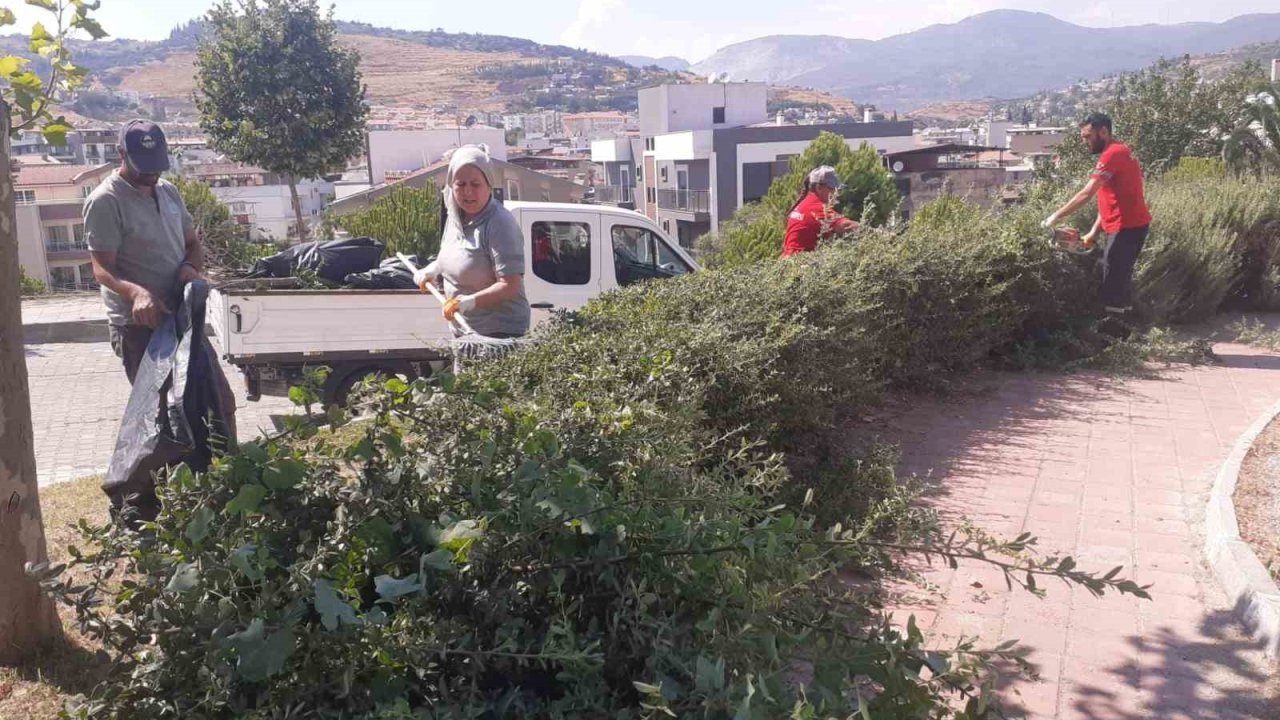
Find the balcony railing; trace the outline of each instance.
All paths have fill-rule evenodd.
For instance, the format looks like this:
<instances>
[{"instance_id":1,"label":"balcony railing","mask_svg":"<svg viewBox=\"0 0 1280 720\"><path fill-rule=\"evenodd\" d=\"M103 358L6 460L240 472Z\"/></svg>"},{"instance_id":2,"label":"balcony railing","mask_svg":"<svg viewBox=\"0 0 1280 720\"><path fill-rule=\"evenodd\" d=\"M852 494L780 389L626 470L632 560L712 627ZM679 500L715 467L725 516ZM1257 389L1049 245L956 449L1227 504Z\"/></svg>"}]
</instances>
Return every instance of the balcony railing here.
<instances>
[{"instance_id":1,"label":"balcony railing","mask_svg":"<svg viewBox=\"0 0 1280 720\"><path fill-rule=\"evenodd\" d=\"M595 197L598 202L604 204L613 204L613 205L634 203L634 186L608 185L597 185L595 188Z\"/></svg>"},{"instance_id":2,"label":"balcony railing","mask_svg":"<svg viewBox=\"0 0 1280 720\"><path fill-rule=\"evenodd\" d=\"M68 252L88 250L87 242L83 240L50 240L46 239L45 244L46 252Z\"/></svg>"},{"instance_id":3,"label":"balcony railing","mask_svg":"<svg viewBox=\"0 0 1280 720\"><path fill-rule=\"evenodd\" d=\"M710 213L710 190L657 189L657 204L660 209L673 210L695 213Z\"/></svg>"}]
</instances>

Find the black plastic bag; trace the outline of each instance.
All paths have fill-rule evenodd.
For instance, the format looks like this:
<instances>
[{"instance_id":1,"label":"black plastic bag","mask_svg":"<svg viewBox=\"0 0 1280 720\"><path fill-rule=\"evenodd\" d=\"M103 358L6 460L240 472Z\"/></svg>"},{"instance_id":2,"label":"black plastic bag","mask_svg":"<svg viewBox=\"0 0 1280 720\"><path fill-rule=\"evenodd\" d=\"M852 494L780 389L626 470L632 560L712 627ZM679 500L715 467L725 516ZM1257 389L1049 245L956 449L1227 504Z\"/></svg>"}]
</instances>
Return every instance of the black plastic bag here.
<instances>
[{"instance_id":1,"label":"black plastic bag","mask_svg":"<svg viewBox=\"0 0 1280 720\"><path fill-rule=\"evenodd\" d=\"M140 363L102 489L111 498L113 511L119 513L127 503L136 511L135 521L153 520L160 508L155 493L155 473L166 467L185 462L194 472L206 471L219 448L235 446L235 398L205 331L205 309L209 286L203 281L192 282L184 288L181 301L153 332L145 355Z\"/></svg>"},{"instance_id":2,"label":"black plastic bag","mask_svg":"<svg viewBox=\"0 0 1280 720\"><path fill-rule=\"evenodd\" d=\"M361 237L323 242L313 242L296 245L276 255L257 260L247 277L254 278L283 278L292 276L299 270L314 271L321 279L340 284L348 274L365 272L378 266L385 247L382 242L368 237Z\"/></svg>"},{"instance_id":3,"label":"black plastic bag","mask_svg":"<svg viewBox=\"0 0 1280 720\"><path fill-rule=\"evenodd\" d=\"M388 289L407 290L418 289L413 280L413 273L397 258L388 258L382 262L378 268L364 272L347 275L343 282L347 286L359 289ZM422 267L427 263L420 263L416 255L407 256L415 267Z\"/></svg>"}]
</instances>

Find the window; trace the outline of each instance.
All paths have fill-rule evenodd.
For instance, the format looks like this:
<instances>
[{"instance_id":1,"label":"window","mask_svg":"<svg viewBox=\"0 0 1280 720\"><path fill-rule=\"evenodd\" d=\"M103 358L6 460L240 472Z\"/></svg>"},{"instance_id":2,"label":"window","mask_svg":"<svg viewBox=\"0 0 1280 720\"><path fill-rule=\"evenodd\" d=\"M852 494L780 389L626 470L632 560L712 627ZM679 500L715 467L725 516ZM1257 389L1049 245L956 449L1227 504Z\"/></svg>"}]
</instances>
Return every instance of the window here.
<instances>
[{"instance_id":1,"label":"window","mask_svg":"<svg viewBox=\"0 0 1280 720\"><path fill-rule=\"evenodd\" d=\"M87 198L91 195L95 187L91 185L82 186L82 197Z\"/></svg>"},{"instance_id":2,"label":"window","mask_svg":"<svg viewBox=\"0 0 1280 720\"><path fill-rule=\"evenodd\" d=\"M513 201L519 201L520 197L519 184L514 180L507 180L507 199Z\"/></svg>"},{"instance_id":3,"label":"window","mask_svg":"<svg viewBox=\"0 0 1280 720\"><path fill-rule=\"evenodd\" d=\"M712 107L712 120L713 124L722 124L726 122L725 117L726 117L725 108L724 106Z\"/></svg>"},{"instance_id":4,"label":"window","mask_svg":"<svg viewBox=\"0 0 1280 720\"><path fill-rule=\"evenodd\" d=\"M245 214L248 210L247 203L238 201L230 203L231 211L236 214Z\"/></svg>"},{"instance_id":5,"label":"window","mask_svg":"<svg viewBox=\"0 0 1280 720\"><path fill-rule=\"evenodd\" d=\"M67 226L61 225L46 226L46 243L68 243L69 239L69 235Z\"/></svg>"},{"instance_id":6,"label":"window","mask_svg":"<svg viewBox=\"0 0 1280 720\"><path fill-rule=\"evenodd\" d=\"M92 263L86 263L78 266L79 282L82 289L96 289L98 286L93 273Z\"/></svg>"},{"instance_id":7,"label":"window","mask_svg":"<svg viewBox=\"0 0 1280 720\"><path fill-rule=\"evenodd\" d=\"M75 268L68 266L50 267L50 277L51 285L57 289L75 289L76 281Z\"/></svg>"},{"instance_id":8,"label":"window","mask_svg":"<svg viewBox=\"0 0 1280 720\"><path fill-rule=\"evenodd\" d=\"M81 223L73 226L73 234L74 240L77 245L84 245L84 225Z\"/></svg>"},{"instance_id":9,"label":"window","mask_svg":"<svg viewBox=\"0 0 1280 720\"><path fill-rule=\"evenodd\" d=\"M691 268L667 244L664 240L648 229L638 227L618 225L613 227L611 234L616 278L619 286L627 286L644 280L673 277L691 272Z\"/></svg>"},{"instance_id":10,"label":"window","mask_svg":"<svg viewBox=\"0 0 1280 720\"><path fill-rule=\"evenodd\" d=\"M660 168L660 179L663 183L668 181L668 167L664 166Z\"/></svg>"},{"instance_id":11,"label":"window","mask_svg":"<svg viewBox=\"0 0 1280 720\"><path fill-rule=\"evenodd\" d=\"M648 151L654 151L656 148L656 141L654 137L649 137L645 139L645 149Z\"/></svg>"},{"instance_id":12,"label":"window","mask_svg":"<svg viewBox=\"0 0 1280 720\"><path fill-rule=\"evenodd\" d=\"M17 190L15 193L15 200L17 205L30 205L36 203L36 196L34 190Z\"/></svg>"},{"instance_id":13,"label":"window","mask_svg":"<svg viewBox=\"0 0 1280 720\"><path fill-rule=\"evenodd\" d=\"M541 221L533 223L532 238L533 272L539 278L555 285L587 285L591 278L590 229L586 223Z\"/></svg>"}]
</instances>

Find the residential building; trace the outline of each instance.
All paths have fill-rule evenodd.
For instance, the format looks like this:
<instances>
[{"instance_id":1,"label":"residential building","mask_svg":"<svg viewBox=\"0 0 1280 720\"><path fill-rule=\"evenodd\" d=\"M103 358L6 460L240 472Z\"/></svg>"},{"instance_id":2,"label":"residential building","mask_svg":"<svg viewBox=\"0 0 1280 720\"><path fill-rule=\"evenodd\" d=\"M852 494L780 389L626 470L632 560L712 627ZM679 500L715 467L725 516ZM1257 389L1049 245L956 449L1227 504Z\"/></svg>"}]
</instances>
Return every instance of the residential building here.
<instances>
[{"instance_id":1,"label":"residential building","mask_svg":"<svg viewBox=\"0 0 1280 720\"><path fill-rule=\"evenodd\" d=\"M411 173L438 162L448 152L464 145L488 145L491 157L506 161L505 133L502 129L486 126L475 125L470 127L456 127L414 130L369 131L366 136L366 160L371 184L378 185L388 181L388 174L401 173Z\"/></svg>"},{"instance_id":2,"label":"residential building","mask_svg":"<svg viewBox=\"0 0 1280 720\"><path fill-rule=\"evenodd\" d=\"M899 208L903 218L908 220L920 207L945 195L959 196L980 205L989 206L1005 200L1006 190L1023 178L1019 174L1021 159L1010 155L1002 148L971 145L950 144L917 148L886 153L886 161L895 178L903 201Z\"/></svg>"},{"instance_id":3,"label":"residential building","mask_svg":"<svg viewBox=\"0 0 1280 720\"><path fill-rule=\"evenodd\" d=\"M291 191L285 179L259 168L233 163L214 163L186 166L186 174L209 185L214 194L228 206L236 222L244 227L250 239L256 241L279 240L292 240L298 237L296 216L293 206ZM321 214L334 195L334 183L325 179L301 180L296 184L304 222L309 228L319 224Z\"/></svg>"},{"instance_id":4,"label":"residential building","mask_svg":"<svg viewBox=\"0 0 1280 720\"><path fill-rule=\"evenodd\" d=\"M84 200L100 182L111 174L113 166L107 163L95 166L62 164L23 165L18 165L14 179L15 200L17 207L17 232L20 264L27 275L46 283L52 289L72 290L96 288L82 221Z\"/></svg>"},{"instance_id":5,"label":"residential building","mask_svg":"<svg viewBox=\"0 0 1280 720\"><path fill-rule=\"evenodd\" d=\"M586 187L566 180L523 167L504 160L492 160L494 195L500 199L549 202L582 202ZM430 183L442 189L444 185L449 162L443 160L391 182L382 183L371 188L337 200L327 207L332 215L339 216L366 209L399 186L421 188Z\"/></svg>"},{"instance_id":6,"label":"residential building","mask_svg":"<svg viewBox=\"0 0 1280 720\"><path fill-rule=\"evenodd\" d=\"M717 83L698 85L665 85L639 91L640 129L638 135L592 142L592 161L603 166L599 184L595 186L595 201L641 210L689 249L696 238L730 219L739 208L764 196L774 179L788 172L790 159L802 153L821 132L831 132L844 137L852 149L866 143L883 152L915 148L911 122L884 122L791 126L769 121L765 83Z\"/></svg>"},{"instance_id":7,"label":"residential building","mask_svg":"<svg viewBox=\"0 0 1280 720\"><path fill-rule=\"evenodd\" d=\"M584 112L586 113L564 114L562 120L564 132L571 138L601 139L623 134L634 121L626 114L619 112Z\"/></svg>"},{"instance_id":8,"label":"residential building","mask_svg":"<svg viewBox=\"0 0 1280 720\"><path fill-rule=\"evenodd\" d=\"M541 152L514 154L507 160L512 164L582 185L593 185L595 167L588 155L560 152L556 148Z\"/></svg>"},{"instance_id":9,"label":"residential building","mask_svg":"<svg viewBox=\"0 0 1280 720\"><path fill-rule=\"evenodd\" d=\"M1016 154L1025 156L1055 154L1057 147L1067 138L1067 129L1062 127L1040 127L1032 125L1024 127L1012 127L1007 130L1009 141L1007 149Z\"/></svg>"}]
</instances>

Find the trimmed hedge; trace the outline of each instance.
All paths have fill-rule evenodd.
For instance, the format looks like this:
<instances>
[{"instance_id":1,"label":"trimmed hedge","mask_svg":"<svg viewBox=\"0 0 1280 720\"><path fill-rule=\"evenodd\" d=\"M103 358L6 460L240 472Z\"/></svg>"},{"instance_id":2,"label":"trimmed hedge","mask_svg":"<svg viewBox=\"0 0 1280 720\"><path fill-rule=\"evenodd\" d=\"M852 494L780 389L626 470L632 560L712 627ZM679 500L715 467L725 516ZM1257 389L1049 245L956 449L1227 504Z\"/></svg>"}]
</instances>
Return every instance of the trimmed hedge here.
<instances>
[{"instance_id":1,"label":"trimmed hedge","mask_svg":"<svg viewBox=\"0 0 1280 720\"><path fill-rule=\"evenodd\" d=\"M835 429L842 415L874 404L885 388L935 388L955 374L1024 349L1032 332L1067 325L1089 302L1088 272L1080 262L1051 250L1029 209L1011 221L948 201L898 235L881 230L811 255L648 284L611 294L541 330L538 344L461 376L411 384L391 379L369 401L370 421L319 437L306 424L220 460L206 476L177 471L166 487L154 538L144 543L110 528L86 529L95 551L74 554L88 584L48 580L121 663L79 713L114 718L184 717L537 718L603 717L812 718L866 713L883 718L983 717L993 663L1011 658L1009 649L929 648L913 623L897 628L877 614L878 587L840 580L851 569L875 576L895 567L890 547L962 557L1018 557L1011 580L1039 593L1033 577L1050 574L1101 591L1144 592L1128 581L1085 574L1058 558L1035 560L1025 537L1004 543L970 531L953 539L895 483L889 454L849 455Z\"/></svg>"}]
</instances>

